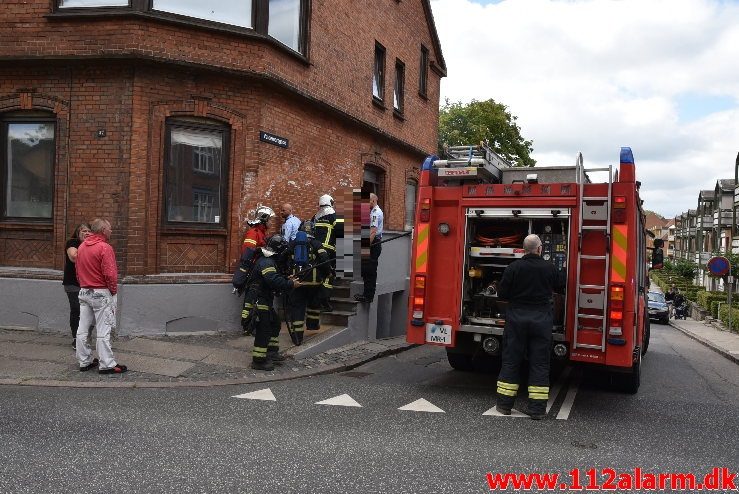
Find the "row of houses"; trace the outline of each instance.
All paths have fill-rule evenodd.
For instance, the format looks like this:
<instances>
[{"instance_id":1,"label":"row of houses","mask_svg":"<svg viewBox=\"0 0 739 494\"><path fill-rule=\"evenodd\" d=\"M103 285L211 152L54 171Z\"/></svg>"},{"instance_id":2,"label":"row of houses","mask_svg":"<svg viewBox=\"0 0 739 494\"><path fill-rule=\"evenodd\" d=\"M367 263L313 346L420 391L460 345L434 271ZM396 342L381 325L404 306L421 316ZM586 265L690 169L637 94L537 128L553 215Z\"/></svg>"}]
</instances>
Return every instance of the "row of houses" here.
<instances>
[{"instance_id":1,"label":"row of houses","mask_svg":"<svg viewBox=\"0 0 739 494\"><path fill-rule=\"evenodd\" d=\"M739 253L739 231L737 227L737 210L739 206L739 188L736 176L739 171L739 155L738 153L735 169L735 179L718 179L713 189L702 190L698 193L696 208L686 211L674 217L672 229L668 234L670 249L665 251L669 259L694 261L698 266L697 283L711 290L721 289L722 281L707 275L706 264L713 255L732 253Z\"/></svg>"}]
</instances>

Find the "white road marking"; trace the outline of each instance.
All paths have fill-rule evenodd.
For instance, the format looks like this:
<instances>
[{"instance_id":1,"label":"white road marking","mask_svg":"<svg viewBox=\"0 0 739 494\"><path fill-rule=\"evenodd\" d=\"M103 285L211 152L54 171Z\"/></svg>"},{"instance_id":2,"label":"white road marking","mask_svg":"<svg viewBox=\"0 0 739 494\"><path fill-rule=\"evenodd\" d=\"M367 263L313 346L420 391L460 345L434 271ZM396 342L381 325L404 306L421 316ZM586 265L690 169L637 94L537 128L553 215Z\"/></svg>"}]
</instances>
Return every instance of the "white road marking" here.
<instances>
[{"instance_id":1,"label":"white road marking","mask_svg":"<svg viewBox=\"0 0 739 494\"><path fill-rule=\"evenodd\" d=\"M315 403L315 404L320 405L345 406L350 407L363 407L347 394L343 394L338 396Z\"/></svg>"},{"instance_id":2,"label":"white road marking","mask_svg":"<svg viewBox=\"0 0 739 494\"><path fill-rule=\"evenodd\" d=\"M577 373L570 384L566 395L561 407L555 419L562 420L567 420L570 414L572 407L574 403L581 379L580 373Z\"/></svg>"},{"instance_id":3,"label":"white road marking","mask_svg":"<svg viewBox=\"0 0 739 494\"><path fill-rule=\"evenodd\" d=\"M264 389L260 390L243 394L232 396L233 398L246 399L258 400L267 401L277 401L274 395L268 387Z\"/></svg>"},{"instance_id":4,"label":"white road marking","mask_svg":"<svg viewBox=\"0 0 739 494\"><path fill-rule=\"evenodd\" d=\"M445 413L445 411L433 404L426 400L422 398L399 408L397 410L410 411L424 412L435 413Z\"/></svg>"},{"instance_id":5,"label":"white road marking","mask_svg":"<svg viewBox=\"0 0 739 494\"><path fill-rule=\"evenodd\" d=\"M550 391L550 393L546 408L546 413L549 413L556 399L560 392L561 387L567 380L571 371L571 367L567 366L563 371L560 376L558 380Z\"/></svg>"}]
</instances>

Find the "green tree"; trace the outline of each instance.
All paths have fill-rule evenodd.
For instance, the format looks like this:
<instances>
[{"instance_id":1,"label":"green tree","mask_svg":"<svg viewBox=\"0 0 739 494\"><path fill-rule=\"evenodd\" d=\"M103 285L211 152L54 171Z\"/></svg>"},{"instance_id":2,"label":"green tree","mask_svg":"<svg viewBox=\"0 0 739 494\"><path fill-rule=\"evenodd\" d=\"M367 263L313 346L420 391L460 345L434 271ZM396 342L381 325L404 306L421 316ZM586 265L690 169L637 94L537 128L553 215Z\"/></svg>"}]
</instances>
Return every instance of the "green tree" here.
<instances>
[{"instance_id":1,"label":"green tree","mask_svg":"<svg viewBox=\"0 0 739 494\"><path fill-rule=\"evenodd\" d=\"M449 146L475 144L488 139L490 147L497 153L515 166L534 166L536 162L529 154L533 152L532 141L524 139L516 122L517 118L508 111L506 106L491 99L484 101L472 100L468 105L461 102L452 103L447 99L440 111L438 148L441 156L445 144Z\"/></svg>"}]
</instances>

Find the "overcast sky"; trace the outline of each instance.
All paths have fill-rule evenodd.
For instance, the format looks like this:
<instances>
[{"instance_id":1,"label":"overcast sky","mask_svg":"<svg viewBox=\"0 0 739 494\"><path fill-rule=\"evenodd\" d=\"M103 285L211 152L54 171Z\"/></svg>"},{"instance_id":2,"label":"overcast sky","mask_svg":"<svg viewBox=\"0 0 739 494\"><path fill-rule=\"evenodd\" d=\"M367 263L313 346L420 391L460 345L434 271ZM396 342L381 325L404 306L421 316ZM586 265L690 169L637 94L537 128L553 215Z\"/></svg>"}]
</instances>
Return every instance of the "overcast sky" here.
<instances>
[{"instance_id":1,"label":"overcast sky","mask_svg":"<svg viewBox=\"0 0 739 494\"><path fill-rule=\"evenodd\" d=\"M449 75L442 82L442 100L461 101L495 99L517 116L524 138L533 140L534 157L541 165L574 164L576 153L582 151L586 166L618 165L620 146L632 147L646 207L669 217L696 206L699 189L713 189L717 178L734 178L734 163L739 149L739 0L558 0L432 0L432 7Z\"/></svg>"}]
</instances>

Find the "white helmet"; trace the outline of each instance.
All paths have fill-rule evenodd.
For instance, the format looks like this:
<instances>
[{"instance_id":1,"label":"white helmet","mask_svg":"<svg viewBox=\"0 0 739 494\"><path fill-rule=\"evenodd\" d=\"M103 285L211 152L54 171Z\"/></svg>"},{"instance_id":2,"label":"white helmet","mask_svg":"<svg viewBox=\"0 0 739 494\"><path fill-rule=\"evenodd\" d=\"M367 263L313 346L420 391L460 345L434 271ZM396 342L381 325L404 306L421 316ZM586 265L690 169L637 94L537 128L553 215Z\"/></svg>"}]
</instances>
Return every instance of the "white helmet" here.
<instances>
[{"instance_id":1,"label":"white helmet","mask_svg":"<svg viewBox=\"0 0 739 494\"><path fill-rule=\"evenodd\" d=\"M254 216L247 221L251 225L255 225L261 223L267 223L270 218L275 216L274 211L270 207L258 204L254 212Z\"/></svg>"},{"instance_id":2,"label":"white helmet","mask_svg":"<svg viewBox=\"0 0 739 494\"><path fill-rule=\"evenodd\" d=\"M334 203L334 199L329 195L327 194L323 194L319 199L319 207L322 207L327 206L332 207Z\"/></svg>"}]
</instances>

